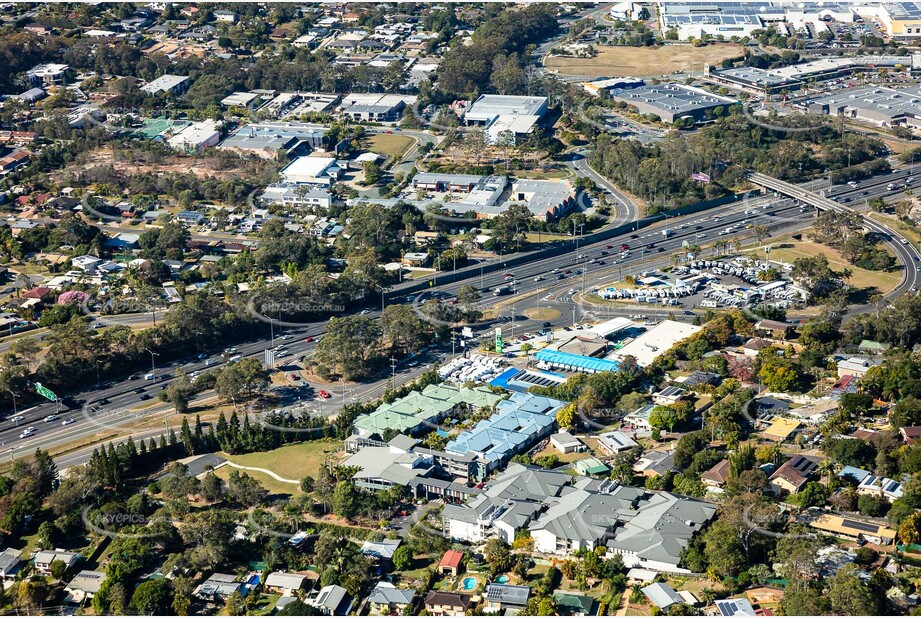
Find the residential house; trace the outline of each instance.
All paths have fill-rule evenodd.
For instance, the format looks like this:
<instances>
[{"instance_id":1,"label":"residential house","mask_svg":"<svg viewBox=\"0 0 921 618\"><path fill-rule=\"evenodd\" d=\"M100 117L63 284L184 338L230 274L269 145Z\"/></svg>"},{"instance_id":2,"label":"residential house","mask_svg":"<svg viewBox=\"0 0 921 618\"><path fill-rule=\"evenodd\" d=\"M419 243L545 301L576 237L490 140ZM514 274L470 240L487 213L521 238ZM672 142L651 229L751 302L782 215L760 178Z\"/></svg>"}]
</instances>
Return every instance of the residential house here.
<instances>
[{"instance_id":1,"label":"residential house","mask_svg":"<svg viewBox=\"0 0 921 618\"><path fill-rule=\"evenodd\" d=\"M880 477L870 474L862 479L857 488L857 493L882 497L890 503L903 495L902 483L889 478Z\"/></svg>"},{"instance_id":2,"label":"residential house","mask_svg":"<svg viewBox=\"0 0 921 618\"><path fill-rule=\"evenodd\" d=\"M921 438L921 426L911 426L909 427L901 427L899 432L904 442L909 445L912 445L915 440Z\"/></svg>"},{"instance_id":3,"label":"residential house","mask_svg":"<svg viewBox=\"0 0 921 618\"><path fill-rule=\"evenodd\" d=\"M380 581L371 592L367 600L370 606L371 615L403 615L406 608L411 606L416 594L414 590L398 588L389 582Z\"/></svg>"},{"instance_id":4,"label":"residential house","mask_svg":"<svg viewBox=\"0 0 921 618\"><path fill-rule=\"evenodd\" d=\"M84 570L79 573L68 583L64 589L68 596L66 600L73 603L80 604L88 599L92 599L99 591L107 576L105 572Z\"/></svg>"},{"instance_id":5,"label":"residential house","mask_svg":"<svg viewBox=\"0 0 921 618\"><path fill-rule=\"evenodd\" d=\"M795 329L795 325L784 322L772 320L760 320L754 324L755 330L762 333L770 336L774 338L784 340Z\"/></svg>"},{"instance_id":6,"label":"residential house","mask_svg":"<svg viewBox=\"0 0 921 618\"><path fill-rule=\"evenodd\" d=\"M61 561L65 564L67 569L71 568L80 560L80 554L56 549L54 550L46 550L37 552L34 557L34 567L41 573L46 575L50 573L51 567L51 563L55 561Z\"/></svg>"},{"instance_id":7,"label":"residential house","mask_svg":"<svg viewBox=\"0 0 921 618\"><path fill-rule=\"evenodd\" d=\"M346 589L336 585L323 586L318 592L307 597L306 603L318 609L323 615L332 616L341 616L348 615L351 611L353 600Z\"/></svg>"},{"instance_id":8,"label":"residential house","mask_svg":"<svg viewBox=\"0 0 921 618\"><path fill-rule=\"evenodd\" d=\"M446 551L441 560L438 567L438 571L443 575L448 575L456 577L463 571L463 552L451 549Z\"/></svg>"},{"instance_id":9,"label":"residential house","mask_svg":"<svg viewBox=\"0 0 921 618\"><path fill-rule=\"evenodd\" d=\"M837 361L837 374L839 378L847 376L854 376L858 378L864 377L871 367L876 364L868 359L857 357L851 357Z\"/></svg>"},{"instance_id":10,"label":"residential house","mask_svg":"<svg viewBox=\"0 0 921 618\"><path fill-rule=\"evenodd\" d=\"M708 491L714 491L721 490L723 486L728 480L730 473L730 465L728 459L723 459L708 470L700 475L701 482L708 488Z\"/></svg>"},{"instance_id":11,"label":"residential house","mask_svg":"<svg viewBox=\"0 0 921 618\"><path fill-rule=\"evenodd\" d=\"M365 541L359 551L366 557L379 564L387 564L391 563L395 552L401 544L401 539L385 539L381 541Z\"/></svg>"},{"instance_id":12,"label":"residential house","mask_svg":"<svg viewBox=\"0 0 921 618\"><path fill-rule=\"evenodd\" d=\"M661 476L674 469L674 449L667 451L648 451L642 455L633 466L633 471L646 477L656 477Z\"/></svg>"},{"instance_id":13,"label":"residential house","mask_svg":"<svg viewBox=\"0 0 921 618\"><path fill-rule=\"evenodd\" d=\"M527 603L531 590L529 586L523 586L494 583L487 585L484 596L484 613L509 612L518 612L524 609Z\"/></svg>"},{"instance_id":14,"label":"residential house","mask_svg":"<svg viewBox=\"0 0 921 618\"><path fill-rule=\"evenodd\" d=\"M685 389L674 386L669 386L652 396L653 402L657 405L671 405L678 402L680 400L686 395Z\"/></svg>"},{"instance_id":15,"label":"residential house","mask_svg":"<svg viewBox=\"0 0 921 618\"><path fill-rule=\"evenodd\" d=\"M424 605L427 613L432 616L465 616L472 603L472 596L467 594L429 590L425 598Z\"/></svg>"},{"instance_id":16,"label":"residential house","mask_svg":"<svg viewBox=\"0 0 921 618\"><path fill-rule=\"evenodd\" d=\"M0 578L5 580L14 578L20 569L21 559L21 552L13 548L6 548L0 554Z\"/></svg>"},{"instance_id":17,"label":"residential house","mask_svg":"<svg viewBox=\"0 0 921 618\"><path fill-rule=\"evenodd\" d=\"M624 418L624 424L632 427L637 430L647 431L651 431L653 428L649 420L652 411L656 406L652 404L647 404L628 414Z\"/></svg>"},{"instance_id":18,"label":"residential house","mask_svg":"<svg viewBox=\"0 0 921 618\"><path fill-rule=\"evenodd\" d=\"M714 602L719 615L727 618L734 617L753 617L758 615L748 600L744 598L729 599L717 600Z\"/></svg>"},{"instance_id":19,"label":"residential house","mask_svg":"<svg viewBox=\"0 0 921 618\"><path fill-rule=\"evenodd\" d=\"M814 479L818 468L817 462L811 458L797 454L787 461L770 476L770 484L774 491L781 494L787 493L796 494L804 487L806 483Z\"/></svg>"},{"instance_id":20,"label":"residential house","mask_svg":"<svg viewBox=\"0 0 921 618\"><path fill-rule=\"evenodd\" d=\"M666 611L674 605L686 604L686 602L675 590L665 583L657 582L640 589L652 605L662 611Z\"/></svg>"},{"instance_id":21,"label":"residential house","mask_svg":"<svg viewBox=\"0 0 921 618\"><path fill-rule=\"evenodd\" d=\"M771 422L769 427L762 431L762 435L765 439L780 443L785 441L798 430L801 424L798 420L780 417L775 417Z\"/></svg>"},{"instance_id":22,"label":"residential house","mask_svg":"<svg viewBox=\"0 0 921 618\"><path fill-rule=\"evenodd\" d=\"M266 590L273 593L285 596L292 596L299 590L303 589L306 579L306 575L277 571L276 571L269 574L264 583Z\"/></svg>"},{"instance_id":23,"label":"residential house","mask_svg":"<svg viewBox=\"0 0 921 618\"><path fill-rule=\"evenodd\" d=\"M569 432L562 431L550 436L550 444L562 454L568 454L585 450L585 446L581 441L570 434Z\"/></svg>"},{"instance_id":24,"label":"residential house","mask_svg":"<svg viewBox=\"0 0 921 618\"><path fill-rule=\"evenodd\" d=\"M638 446L637 442L626 436L623 432L617 431L611 431L597 437L597 443L600 450L609 456L613 456L621 452Z\"/></svg>"},{"instance_id":25,"label":"residential house","mask_svg":"<svg viewBox=\"0 0 921 618\"><path fill-rule=\"evenodd\" d=\"M557 590L552 595L557 607L557 614L561 616L593 616L597 615L598 609L598 602L593 598L589 596L570 591Z\"/></svg>"},{"instance_id":26,"label":"residential house","mask_svg":"<svg viewBox=\"0 0 921 618\"><path fill-rule=\"evenodd\" d=\"M225 600L235 592L240 591L243 586L242 582L238 582L236 575L217 573L212 573L207 580L198 586L194 592L195 596L201 599L209 601L221 601Z\"/></svg>"},{"instance_id":27,"label":"residential house","mask_svg":"<svg viewBox=\"0 0 921 618\"><path fill-rule=\"evenodd\" d=\"M610 471L609 467L595 457L588 457L574 462L573 467L575 471L582 475L586 476L597 475L601 474L605 475Z\"/></svg>"}]
</instances>

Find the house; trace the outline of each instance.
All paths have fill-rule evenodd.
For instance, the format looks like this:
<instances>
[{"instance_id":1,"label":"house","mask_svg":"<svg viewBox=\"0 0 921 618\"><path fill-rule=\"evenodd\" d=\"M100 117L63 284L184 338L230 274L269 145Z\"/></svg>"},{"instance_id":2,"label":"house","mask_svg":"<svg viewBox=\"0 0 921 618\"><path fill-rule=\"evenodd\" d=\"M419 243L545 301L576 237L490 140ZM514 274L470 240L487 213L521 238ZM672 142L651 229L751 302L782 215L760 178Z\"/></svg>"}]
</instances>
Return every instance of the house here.
<instances>
[{"instance_id":1,"label":"house","mask_svg":"<svg viewBox=\"0 0 921 618\"><path fill-rule=\"evenodd\" d=\"M13 578L19 570L20 565L22 561L20 551L12 548L6 548L0 554L0 578L5 580Z\"/></svg>"},{"instance_id":2,"label":"house","mask_svg":"<svg viewBox=\"0 0 921 618\"><path fill-rule=\"evenodd\" d=\"M207 580L198 586L194 592L195 596L201 599L211 601L225 600L235 592L241 590L243 586L242 582L238 582L236 575L217 573L212 573Z\"/></svg>"},{"instance_id":3,"label":"house","mask_svg":"<svg viewBox=\"0 0 921 618\"><path fill-rule=\"evenodd\" d=\"M51 563L55 561L63 561L67 569L71 568L80 560L80 555L76 553L55 549L57 550L50 550L40 551L35 554L34 561L35 568L41 573L46 575L50 573Z\"/></svg>"},{"instance_id":4,"label":"house","mask_svg":"<svg viewBox=\"0 0 921 618\"><path fill-rule=\"evenodd\" d=\"M795 329L795 325L784 322L772 320L761 320L755 323L754 327L756 331L769 335L774 338L783 340Z\"/></svg>"},{"instance_id":5,"label":"house","mask_svg":"<svg viewBox=\"0 0 921 618\"><path fill-rule=\"evenodd\" d=\"M921 437L921 426L911 426L909 427L901 427L899 432L904 442L909 445L912 445L915 440Z\"/></svg>"},{"instance_id":6,"label":"house","mask_svg":"<svg viewBox=\"0 0 921 618\"><path fill-rule=\"evenodd\" d=\"M19 149L1 158L0 159L0 175L6 175L12 172L21 166L25 165L28 161L31 155L30 151L23 149Z\"/></svg>"},{"instance_id":7,"label":"house","mask_svg":"<svg viewBox=\"0 0 921 618\"><path fill-rule=\"evenodd\" d=\"M220 140L220 130L217 122L209 119L200 122L196 122L187 126L167 140L168 145L175 150L183 152L195 153L204 148L216 146Z\"/></svg>"},{"instance_id":8,"label":"house","mask_svg":"<svg viewBox=\"0 0 921 618\"><path fill-rule=\"evenodd\" d=\"M557 614L561 616L593 616L597 615L598 609L598 604L596 600L589 596L569 591L557 590L552 595L557 607Z\"/></svg>"},{"instance_id":9,"label":"house","mask_svg":"<svg viewBox=\"0 0 921 618\"><path fill-rule=\"evenodd\" d=\"M182 76L166 74L157 78L140 88L141 91L148 95L155 96L161 94L167 94L179 96L185 92L191 83L190 78L186 76Z\"/></svg>"},{"instance_id":10,"label":"house","mask_svg":"<svg viewBox=\"0 0 921 618\"><path fill-rule=\"evenodd\" d=\"M808 524L812 528L843 537L861 540L866 540L872 543L882 545L888 545L893 543L897 536L897 531L884 523L866 518L846 517L836 514L819 512L817 517L810 516L815 511L811 509L807 514Z\"/></svg>"},{"instance_id":11,"label":"house","mask_svg":"<svg viewBox=\"0 0 921 618\"><path fill-rule=\"evenodd\" d=\"M390 563L396 550L397 550L401 543L401 539L386 539L377 542L367 541L364 542L360 550L363 555L379 563Z\"/></svg>"},{"instance_id":12,"label":"house","mask_svg":"<svg viewBox=\"0 0 921 618\"><path fill-rule=\"evenodd\" d=\"M633 466L634 472L641 474L645 477L656 477L661 476L674 469L674 450L669 451L647 451Z\"/></svg>"},{"instance_id":13,"label":"house","mask_svg":"<svg viewBox=\"0 0 921 618\"><path fill-rule=\"evenodd\" d=\"M598 436L597 441L598 446L601 451L609 456L613 456L621 452L638 446L637 442L628 437L623 433L619 431L612 431Z\"/></svg>"},{"instance_id":14,"label":"house","mask_svg":"<svg viewBox=\"0 0 921 618\"><path fill-rule=\"evenodd\" d=\"M858 494L863 494L883 497L890 503L903 495L902 483L891 479L868 474L858 485L857 490Z\"/></svg>"},{"instance_id":15,"label":"house","mask_svg":"<svg viewBox=\"0 0 921 618\"><path fill-rule=\"evenodd\" d=\"M889 350L890 346L884 343L863 339L858 346L858 352L877 355L882 354Z\"/></svg>"},{"instance_id":16,"label":"house","mask_svg":"<svg viewBox=\"0 0 921 618\"><path fill-rule=\"evenodd\" d=\"M428 614L434 616L465 616L467 611L471 605L472 600L472 596L468 594L445 592L434 590L429 590L424 600L424 605Z\"/></svg>"},{"instance_id":17,"label":"house","mask_svg":"<svg viewBox=\"0 0 921 618\"><path fill-rule=\"evenodd\" d=\"M753 608L750 602L744 598L736 598L732 599L715 600L715 604L720 616L727 617L753 617L758 615Z\"/></svg>"},{"instance_id":18,"label":"house","mask_svg":"<svg viewBox=\"0 0 921 618\"><path fill-rule=\"evenodd\" d=\"M610 471L609 467L596 458L594 457L588 457L574 462L573 467L580 475L588 476L602 474L606 474Z\"/></svg>"},{"instance_id":19,"label":"house","mask_svg":"<svg viewBox=\"0 0 921 618\"><path fill-rule=\"evenodd\" d=\"M177 221L186 225L201 225L205 219L205 214L197 211L181 211L176 216Z\"/></svg>"},{"instance_id":20,"label":"house","mask_svg":"<svg viewBox=\"0 0 921 618\"><path fill-rule=\"evenodd\" d=\"M316 592L307 598L306 603L318 609L323 615L332 616L342 616L350 613L352 606L352 599L346 589L336 585L323 586L318 592Z\"/></svg>"},{"instance_id":21,"label":"house","mask_svg":"<svg viewBox=\"0 0 921 618\"><path fill-rule=\"evenodd\" d=\"M755 400L758 412L757 411L758 416L767 415L776 415L788 411L790 406L789 402L783 400L770 397L762 397Z\"/></svg>"},{"instance_id":22,"label":"house","mask_svg":"<svg viewBox=\"0 0 921 618\"><path fill-rule=\"evenodd\" d=\"M857 357L844 359L837 361L837 373L839 378L847 376L853 376L859 378L864 377L869 370L874 364L868 359Z\"/></svg>"},{"instance_id":23,"label":"house","mask_svg":"<svg viewBox=\"0 0 921 618\"><path fill-rule=\"evenodd\" d=\"M442 575L450 575L455 577L459 575L463 568L463 553L456 550L447 550L439 563L438 570Z\"/></svg>"},{"instance_id":24,"label":"house","mask_svg":"<svg viewBox=\"0 0 921 618\"><path fill-rule=\"evenodd\" d=\"M387 582L380 581L371 592L367 600L370 605L370 610L372 615L403 615L405 609L411 606L416 592L413 590L399 588Z\"/></svg>"},{"instance_id":25,"label":"house","mask_svg":"<svg viewBox=\"0 0 921 618\"><path fill-rule=\"evenodd\" d=\"M646 431L650 431L653 429L649 419L652 411L656 406L652 404L647 404L628 414L624 418L624 423L638 430Z\"/></svg>"},{"instance_id":26,"label":"house","mask_svg":"<svg viewBox=\"0 0 921 618\"><path fill-rule=\"evenodd\" d=\"M797 420L780 417L776 417L772 421L769 427L762 431L762 435L765 439L780 443L784 442L794 433L799 429L801 423Z\"/></svg>"},{"instance_id":27,"label":"house","mask_svg":"<svg viewBox=\"0 0 921 618\"><path fill-rule=\"evenodd\" d=\"M531 592L531 588L527 586L523 586L494 583L487 585L484 596L484 613L491 613L511 610L516 612L522 610L526 605Z\"/></svg>"},{"instance_id":28,"label":"house","mask_svg":"<svg viewBox=\"0 0 921 618\"><path fill-rule=\"evenodd\" d=\"M64 589L68 595L67 600L73 603L80 604L87 599L92 599L99 591L107 576L104 572L83 570L74 577L67 585Z\"/></svg>"},{"instance_id":29,"label":"house","mask_svg":"<svg viewBox=\"0 0 921 618\"><path fill-rule=\"evenodd\" d=\"M838 472L837 476L842 479L850 481L859 484L870 475L870 472L850 465L846 465Z\"/></svg>"},{"instance_id":30,"label":"house","mask_svg":"<svg viewBox=\"0 0 921 618\"><path fill-rule=\"evenodd\" d=\"M686 395L686 391L682 388L673 386L669 386L652 396L653 402L657 405L671 405L678 402L680 400Z\"/></svg>"},{"instance_id":31,"label":"house","mask_svg":"<svg viewBox=\"0 0 921 618\"><path fill-rule=\"evenodd\" d=\"M427 265L430 259L429 253L423 252L407 252L402 257L402 262L408 266L419 267L423 267Z\"/></svg>"},{"instance_id":32,"label":"house","mask_svg":"<svg viewBox=\"0 0 921 618\"><path fill-rule=\"evenodd\" d=\"M306 575L276 571L269 574L264 583L266 589L270 592L286 596L294 595L297 591L303 589L306 579Z\"/></svg>"},{"instance_id":33,"label":"house","mask_svg":"<svg viewBox=\"0 0 921 618\"><path fill-rule=\"evenodd\" d=\"M232 11L224 10L215 10L213 14L217 22L228 23L234 23L237 21L238 17L236 13Z\"/></svg>"},{"instance_id":34,"label":"house","mask_svg":"<svg viewBox=\"0 0 921 618\"><path fill-rule=\"evenodd\" d=\"M34 85L40 85L46 87L66 85L68 77L72 72L68 64L60 64L49 63L38 65L27 71L26 75L30 83Z\"/></svg>"},{"instance_id":35,"label":"house","mask_svg":"<svg viewBox=\"0 0 921 618\"><path fill-rule=\"evenodd\" d=\"M643 588L641 590L651 604L660 610L665 611L674 605L685 604L686 602L675 590L665 583L657 582Z\"/></svg>"},{"instance_id":36,"label":"house","mask_svg":"<svg viewBox=\"0 0 921 618\"><path fill-rule=\"evenodd\" d=\"M560 452L563 454L578 452L585 450L585 445L578 439L574 437L569 433L564 431L562 431L550 436L550 444Z\"/></svg>"},{"instance_id":37,"label":"house","mask_svg":"<svg viewBox=\"0 0 921 618\"><path fill-rule=\"evenodd\" d=\"M785 493L796 494L804 487L806 483L814 479L818 466L817 461L802 455L794 455L772 474L770 478L770 485L776 492L781 494Z\"/></svg>"},{"instance_id":38,"label":"house","mask_svg":"<svg viewBox=\"0 0 921 618\"><path fill-rule=\"evenodd\" d=\"M723 459L710 469L700 475L700 479L708 489L708 491L721 489L728 479L730 474L730 465L728 459Z\"/></svg>"}]
</instances>

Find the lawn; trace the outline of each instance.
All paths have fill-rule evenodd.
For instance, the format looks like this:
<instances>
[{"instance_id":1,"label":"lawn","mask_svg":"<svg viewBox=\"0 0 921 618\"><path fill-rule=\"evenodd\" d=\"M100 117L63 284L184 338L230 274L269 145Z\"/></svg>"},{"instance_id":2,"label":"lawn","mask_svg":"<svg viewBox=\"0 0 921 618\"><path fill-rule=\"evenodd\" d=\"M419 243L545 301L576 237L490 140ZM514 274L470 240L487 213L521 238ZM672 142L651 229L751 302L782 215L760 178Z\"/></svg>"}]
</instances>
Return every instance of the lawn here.
<instances>
[{"instance_id":1,"label":"lawn","mask_svg":"<svg viewBox=\"0 0 921 618\"><path fill-rule=\"evenodd\" d=\"M239 470L229 466L223 466L213 471L216 476L226 481L234 469L238 472L247 474L257 481L272 495L292 495L300 492L299 488L292 484L280 482L265 474L260 472L247 470Z\"/></svg>"},{"instance_id":2,"label":"lawn","mask_svg":"<svg viewBox=\"0 0 921 618\"><path fill-rule=\"evenodd\" d=\"M792 263L795 259L803 257L812 257L823 254L827 257L831 268L838 271L848 268L854 273L848 282L852 287L860 289L874 289L880 293L887 293L897 286L902 280L903 274L899 271L888 272L867 270L857 267L850 263L836 250L825 245L807 240L796 241L786 238L771 239L771 251L769 255L769 260L777 262ZM759 259L763 259L764 253L762 249L752 249L745 252L755 254Z\"/></svg>"},{"instance_id":3,"label":"lawn","mask_svg":"<svg viewBox=\"0 0 921 618\"><path fill-rule=\"evenodd\" d=\"M327 454L335 451L337 447L332 441L320 440L284 446L274 450L265 452L258 452L240 455L221 454L229 460L240 465L270 470L283 478L298 480L308 475L316 478L319 469ZM290 492L291 486L286 485Z\"/></svg>"},{"instance_id":4,"label":"lawn","mask_svg":"<svg viewBox=\"0 0 921 618\"><path fill-rule=\"evenodd\" d=\"M719 65L724 59L739 57L743 54L741 46L733 44L721 44L702 47L693 47L689 45L667 45L659 48L614 46L597 46L597 55L592 58L576 58L546 57L545 65L563 75L581 75L593 77L644 76L668 74L680 70L685 72L702 69L704 65Z\"/></svg>"},{"instance_id":5,"label":"lawn","mask_svg":"<svg viewBox=\"0 0 921 618\"><path fill-rule=\"evenodd\" d=\"M393 156L400 157L413 145L414 141L412 138L402 135L392 134L376 133L369 138L368 143L368 150L375 153L388 157Z\"/></svg>"}]
</instances>

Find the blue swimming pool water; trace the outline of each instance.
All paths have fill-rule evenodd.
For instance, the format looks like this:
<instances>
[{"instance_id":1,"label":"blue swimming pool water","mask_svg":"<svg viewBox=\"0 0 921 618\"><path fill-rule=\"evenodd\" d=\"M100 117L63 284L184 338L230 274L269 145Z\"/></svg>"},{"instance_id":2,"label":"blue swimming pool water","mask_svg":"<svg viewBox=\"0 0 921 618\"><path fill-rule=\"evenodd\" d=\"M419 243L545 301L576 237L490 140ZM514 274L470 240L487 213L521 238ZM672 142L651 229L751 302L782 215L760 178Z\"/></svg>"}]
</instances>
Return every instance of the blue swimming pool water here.
<instances>
[{"instance_id":1,"label":"blue swimming pool water","mask_svg":"<svg viewBox=\"0 0 921 618\"><path fill-rule=\"evenodd\" d=\"M463 580L462 585L463 583L463 589L467 591L474 590L477 585L477 580L472 577L468 577Z\"/></svg>"},{"instance_id":2,"label":"blue swimming pool water","mask_svg":"<svg viewBox=\"0 0 921 618\"><path fill-rule=\"evenodd\" d=\"M500 584L504 584L508 583L509 579L506 575L501 575L496 578L496 582Z\"/></svg>"}]
</instances>

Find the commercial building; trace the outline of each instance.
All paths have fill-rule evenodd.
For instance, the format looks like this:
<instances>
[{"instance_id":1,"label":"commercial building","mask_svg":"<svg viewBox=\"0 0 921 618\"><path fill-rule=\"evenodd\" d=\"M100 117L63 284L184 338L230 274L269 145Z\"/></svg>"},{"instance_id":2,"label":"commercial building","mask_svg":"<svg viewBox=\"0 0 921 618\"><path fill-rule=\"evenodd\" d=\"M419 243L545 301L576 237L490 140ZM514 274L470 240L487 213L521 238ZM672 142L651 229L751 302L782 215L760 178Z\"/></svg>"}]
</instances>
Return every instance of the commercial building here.
<instances>
[{"instance_id":1,"label":"commercial building","mask_svg":"<svg viewBox=\"0 0 921 618\"><path fill-rule=\"evenodd\" d=\"M663 122L670 123L680 119L691 118L696 122L704 122L710 120L719 113L718 108L724 111L731 106L740 104L738 100L713 94L703 89L676 83L666 83L655 85L615 89L609 91L611 98L628 104L637 108L640 113L658 116Z\"/></svg>"},{"instance_id":2,"label":"commercial building","mask_svg":"<svg viewBox=\"0 0 921 618\"><path fill-rule=\"evenodd\" d=\"M645 81L641 78L625 77L620 77L616 78L600 78L583 83L582 86L585 91L594 96L599 96L603 93L615 89L633 88L645 85Z\"/></svg>"},{"instance_id":3,"label":"commercial building","mask_svg":"<svg viewBox=\"0 0 921 618\"><path fill-rule=\"evenodd\" d=\"M239 107L248 109L252 109L260 99L260 94L253 92L235 92L221 100L221 105L225 107Z\"/></svg>"},{"instance_id":4,"label":"commercial building","mask_svg":"<svg viewBox=\"0 0 921 618\"><path fill-rule=\"evenodd\" d=\"M187 91L191 83L190 77L166 74L157 78L140 88L141 91L149 95L155 96L161 94L169 94L177 97Z\"/></svg>"},{"instance_id":5,"label":"commercial building","mask_svg":"<svg viewBox=\"0 0 921 618\"><path fill-rule=\"evenodd\" d=\"M914 129L921 129L921 87L916 86L899 90L883 87L867 87L847 89L806 101L801 104L806 110L813 113L846 117L884 127L905 126Z\"/></svg>"},{"instance_id":6,"label":"commercial building","mask_svg":"<svg viewBox=\"0 0 921 618\"><path fill-rule=\"evenodd\" d=\"M286 207L297 208L309 207L327 210L332 204L332 194L325 188L308 185L300 185L288 183L280 183L267 186L260 199L265 205L278 204Z\"/></svg>"},{"instance_id":7,"label":"commercial building","mask_svg":"<svg viewBox=\"0 0 921 618\"><path fill-rule=\"evenodd\" d=\"M900 39L916 40L921 38L921 2L913 1L905 1L903 2L889 2L881 3L878 17L885 27L889 36Z\"/></svg>"},{"instance_id":8,"label":"commercial building","mask_svg":"<svg viewBox=\"0 0 921 618\"><path fill-rule=\"evenodd\" d=\"M785 11L766 2L756 3L725 1L712 1L710 2L658 2L658 11L660 26L663 32L675 30L680 40L700 38L704 35L721 36L726 38L750 36L755 30L764 29L767 23L783 21Z\"/></svg>"},{"instance_id":9,"label":"commercial building","mask_svg":"<svg viewBox=\"0 0 921 618\"><path fill-rule=\"evenodd\" d=\"M217 145L220 140L220 130L216 121L212 120L205 120L203 121L194 123L186 127L167 140L168 145L172 148L179 151L195 153L206 147L211 147Z\"/></svg>"},{"instance_id":10,"label":"commercial building","mask_svg":"<svg viewBox=\"0 0 921 618\"><path fill-rule=\"evenodd\" d=\"M342 114L361 121L372 121L389 122L399 120L407 105L414 105L417 97L392 94L361 94L353 93L343 97L339 110Z\"/></svg>"},{"instance_id":11,"label":"commercial building","mask_svg":"<svg viewBox=\"0 0 921 618\"><path fill-rule=\"evenodd\" d=\"M466 124L484 126L488 142L501 143L504 133L510 132L516 140L524 138L534 132L535 128L546 114L548 101L547 97L517 96L486 94L479 97L470 107L463 112L463 119Z\"/></svg>"},{"instance_id":12,"label":"commercial building","mask_svg":"<svg viewBox=\"0 0 921 618\"><path fill-rule=\"evenodd\" d=\"M641 367L646 367L677 344L701 330L700 326L680 322L672 320L664 320L644 333L617 350L608 355L607 359L620 361L631 355Z\"/></svg>"},{"instance_id":13,"label":"commercial building","mask_svg":"<svg viewBox=\"0 0 921 618\"><path fill-rule=\"evenodd\" d=\"M268 122L244 125L221 142L219 149L258 156L262 158L273 159L281 152L289 155L306 153L312 150L325 150L328 128L320 125L295 122Z\"/></svg>"},{"instance_id":14,"label":"commercial building","mask_svg":"<svg viewBox=\"0 0 921 618\"><path fill-rule=\"evenodd\" d=\"M280 170L280 174L286 183L315 185L329 187L342 171L335 158L329 157L300 156Z\"/></svg>"}]
</instances>

